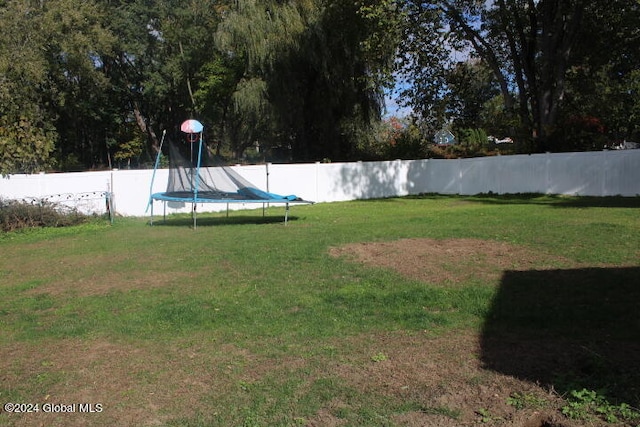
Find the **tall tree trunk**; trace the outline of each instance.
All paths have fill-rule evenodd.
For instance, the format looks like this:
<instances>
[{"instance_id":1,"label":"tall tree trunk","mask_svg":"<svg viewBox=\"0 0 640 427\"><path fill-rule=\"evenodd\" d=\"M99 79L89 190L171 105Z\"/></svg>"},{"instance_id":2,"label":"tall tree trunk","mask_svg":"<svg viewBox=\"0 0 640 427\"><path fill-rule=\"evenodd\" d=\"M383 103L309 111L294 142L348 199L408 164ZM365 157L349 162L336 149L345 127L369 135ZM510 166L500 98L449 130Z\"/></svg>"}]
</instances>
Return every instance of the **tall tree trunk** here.
<instances>
[{"instance_id":1,"label":"tall tree trunk","mask_svg":"<svg viewBox=\"0 0 640 427\"><path fill-rule=\"evenodd\" d=\"M585 8L586 0L527 0L526 4L503 0L497 0L498 25L496 29L504 38L507 57L501 56L498 52L504 47L499 45L500 37L493 39L490 33L482 33L469 23L459 6L450 1L443 2L443 9L447 16L455 23L463 37L472 45L475 51L491 68L498 81L505 100L505 106L509 111L514 105L506 73L511 73L518 89L518 113L523 129L530 129L536 150L549 150L548 138L557 121L560 107L565 93L566 72L570 64L571 53ZM512 67L505 67L501 59L510 61Z\"/></svg>"},{"instance_id":2,"label":"tall tree trunk","mask_svg":"<svg viewBox=\"0 0 640 427\"><path fill-rule=\"evenodd\" d=\"M535 122L535 108L531 107L537 103L535 95L537 83L536 78L535 53L537 48L536 35L538 21L533 0L528 0L528 9L524 18L519 10L511 3L507 4L504 0L498 0L500 20L504 34L507 39L511 60L513 64L513 71L518 89L518 115L523 129L532 129ZM530 111L534 111L532 119Z\"/></svg>"},{"instance_id":3,"label":"tall tree trunk","mask_svg":"<svg viewBox=\"0 0 640 427\"><path fill-rule=\"evenodd\" d=\"M151 143L151 146L155 154L159 153L160 147L159 140L155 132L152 127L148 123L141 111L137 102L133 102L133 110L137 125L142 132L147 135Z\"/></svg>"},{"instance_id":4,"label":"tall tree trunk","mask_svg":"<svg viewBox=\"0 0 640 427\"><path fill-rule=\"evenodd\" d=\"M467 41L471 43L477 54L487 63L499 85L506 111L510 115L515 114L515 101L510 89L509 82L503 71L500 60L493 45L474 28L467 23L465 18L456 7L444 1L444 12L448 16L458 25ZM519 97L519 114L522 121L523 111L527 111L526 104L523 109L522 97ZM518 81L518 86L525 83L518 78L518 74L516 71L516 77ZM522 122L525 124L530 122L527 114L527 120ZM516 52L515 45L510 51ZM504 5L504 1L500 0L498 3Z\"/></svg>"},{"instance_id":5,"label":"tall tree trunk","mask_svg":"<svg viewBox=\"0 0 640 427\"><path fill-rule=\"evenodd\" d=\"M566 71L570 65L570 56L583 16L585 5L583 0L575 1L572 5L560 0L548 0L542 2L538 5L542 21L540 31L540 54L541 62L536 100L538 101L534 125L538 135L539 148L548 150L548 138L557 122L559 109L565 94Z\"/></svg>"}]
</instances>

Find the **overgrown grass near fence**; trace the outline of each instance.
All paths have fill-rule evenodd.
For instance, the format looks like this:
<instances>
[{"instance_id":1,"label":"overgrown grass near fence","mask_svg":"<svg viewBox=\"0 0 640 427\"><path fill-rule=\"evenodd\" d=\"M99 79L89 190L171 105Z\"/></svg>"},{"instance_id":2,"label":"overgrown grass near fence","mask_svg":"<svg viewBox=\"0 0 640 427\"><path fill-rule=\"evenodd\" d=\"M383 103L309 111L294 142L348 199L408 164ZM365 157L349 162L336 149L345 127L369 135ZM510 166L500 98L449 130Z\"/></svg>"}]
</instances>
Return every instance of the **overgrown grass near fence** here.
<instances>
[{"instance_id":1,"label":"overgrown grass near fence","mask_svg":"<svg viewBox=\"0 0 640 427\"><path fill-rule=\"evenodd\" d=\"M0 425L254 425L406 425L407 417L436 417L462 424L498 417L499 408L480 400L469 405L436 399L461 386L471 394L491 388L500 374L543 390L561 389L555 397L568 400L570 391L619 381L600 393L613 404L640 404L636 368L640 359L638 347L629 347L625 367L618 355L596 354L588 367L600 362L602 369L585 373L571 372L564 378L536 374L535 359L522 362L532 369L520 370L499 357L505 350L495 344L510 338L514 348L547 341L551 354L567 343L586 346L595 352L640 338L637 302L640 296L640 200L636 198L573 198L532 195L465 197L425 196L294 207L287 227L281 221L282 208L268 208L265 218L255 211L200 215L197 230L189 229L190 217L175 216L149 227L146 219L118 219L113 225L92 223L64 229L44 229L28 233L5 233L0 242L0 402L47 403L100 403L99 413L0 414ZM346 245L392 242L404 239L438 242L494 242L533 256L488 274L473 258L485 255L471 251L471 258L451 256L445 267L453 280L407 276L397 269L363 263L346 253L336 256L331 252ZM419 372L463 360L479 366L457 385L450 373L438 385L411 382ZM592 325L588 319L600 319L599 327L588 336L574 324L576 319ZM560 304L547 297L562 286L562 298L573 295L580 301ZM592 303L601 296L617 303L614 309ZM416 351L416 373L405 357L410 348ZM481 275L458 275L464 268L476 269ZM523 402L532 390L515 389ZM553 317L566 306L571 317ZM500 396L503 409L514 396ZM572 283L564 277L577 277L583 283ZM609 346L589 346L600 339ZM618 370L614 375L608 370L612 362ZM609 288L601 286L613 276Z\"/></svg>"}]
</instances>

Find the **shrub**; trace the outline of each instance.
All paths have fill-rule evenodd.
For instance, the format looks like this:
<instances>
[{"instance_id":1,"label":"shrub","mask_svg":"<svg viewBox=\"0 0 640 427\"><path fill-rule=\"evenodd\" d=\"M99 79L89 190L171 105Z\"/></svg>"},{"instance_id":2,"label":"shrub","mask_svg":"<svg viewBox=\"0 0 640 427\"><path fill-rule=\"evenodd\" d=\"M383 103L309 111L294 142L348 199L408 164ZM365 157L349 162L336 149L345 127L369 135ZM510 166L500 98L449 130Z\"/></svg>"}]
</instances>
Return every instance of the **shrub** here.
<instances>
[{"instance_id":1,"label":"shrub","mask_svg":"<svg viewBox=\"0 0 640 427\"><path fill-rule=\"evenodd\" d=\"M60 227L80 224L88 221L90 217L81 213L74 209L58 206L50 202L41 200L34 200L30 202L13 200L6 200L0 199L0 230L4 232L14 231L25 228L40 227Z\"/></svg>"}]
</instances>

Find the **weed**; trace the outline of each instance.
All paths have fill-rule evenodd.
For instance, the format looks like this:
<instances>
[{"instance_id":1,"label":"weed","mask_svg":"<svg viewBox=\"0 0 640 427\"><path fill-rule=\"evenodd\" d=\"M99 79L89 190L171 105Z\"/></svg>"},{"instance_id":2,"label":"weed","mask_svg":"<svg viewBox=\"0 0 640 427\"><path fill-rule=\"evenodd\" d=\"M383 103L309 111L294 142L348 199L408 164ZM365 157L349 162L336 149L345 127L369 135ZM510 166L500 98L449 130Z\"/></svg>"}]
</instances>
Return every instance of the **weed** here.
<instances>
[{"instance_id":1,"label":"weed","mask_svg":"<svg viewBox=\"0 0 640 427\"><path fill-rule=\"evenodd\" d=\"M522 393L516 392L511 395L507 400L507 404L519 410L526 409L524 408L539 409L543 408L547 405L547 401L545 399L529 393Z\"/></svg>"},{"instance_id":2,"label":"weed","mask_svg":"<svg viewBox=\"0 0 640 427\"><path fill-rule=\"evenodd\" d=\"M307 422L305 418L303 417L294 417L293 421L294 425L299 426L303 426L307 424Z\"/></svg>"},{"instance_id":3,"label":"weed","mask_svg":"<svg viewBox=\"0 0 640 427\"><path fill-rule=\"evenodd\" d=\"M445 416L454 420L460 419L461 411L458 409L453 409L443 406L438 406L436 407L426 407L422 408L422 412L426 414L433 415L438 415Z\"/></svg>"},{"instance_id":4,"label":"weed","mask_svg":"<svg viewBox=\"0 0 640 427\"><path fill-rule=\"evenodd\" d=\"M503 418L492 415L488 410L484 408L479 408L476 412L480 417L480 422L485 423L490 423L490 422L502 420L502 419Z\"/></svg>"},{"instance_id":5,"label":"weed","mask_svg":"<svg viewBox=\"0 0 640 427\"><path fill-rule=\"evenodd\" d=\"M250 392L252 387L251 384L245 381L240 381L239 384L240 389L245 392Z\"/></svg>"},{"instance_id":6,"label":"weed","mask_svg":"<svg viewBox=\"0 0 640 427\"><path fill-rule=\"evenodd\" d=\"M378 352L378 353L372 356L371 359L373 361L377 363L378 362L386 361L388 358L384 353L380 352Z\"/></svg>"},{"instance_id":7,"label":"weed","mask_svg":"<svg viewBox=\"0 0 640 427\"><path fill-rule=\"evenodd\" d=\"M259 427L263 425L264 424L260 423L259 418L257 415L253 414L248 414L244 419L242 425L244 427Z\"/></svg>"},{"instance_id":8,"label":"weed","mask_svg":"<svg viewBox=\"0 0 640 427\"><path fill-rule=\"evenodd\" d=\"M568 402L562 409L562 413L566 416L572 419L589 421L597 417L609 423L615 423L621 421L631 421L640 419L640 412L632 408L627 404L623 403L619 405L612 404L602 395L593 390L584 389L580 390L571 390Z\"/></svg>"}]
</instances>

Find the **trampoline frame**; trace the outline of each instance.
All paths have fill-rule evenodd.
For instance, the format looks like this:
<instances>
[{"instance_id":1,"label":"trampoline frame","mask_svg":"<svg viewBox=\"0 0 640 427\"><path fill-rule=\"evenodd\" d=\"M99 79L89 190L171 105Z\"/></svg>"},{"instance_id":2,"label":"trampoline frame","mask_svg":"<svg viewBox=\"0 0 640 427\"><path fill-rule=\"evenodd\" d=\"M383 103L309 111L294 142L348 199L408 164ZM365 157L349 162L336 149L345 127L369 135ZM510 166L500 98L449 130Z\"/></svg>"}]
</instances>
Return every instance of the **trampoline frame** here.
<instances>
[{"instance_id":1,"label":"trampoline frame","mask_svg":"<svg viewBox=\"0 0 640 427\"><path fill-rule=\"evenodd\" d=\"M153 201L163 201L163 221L166 221L166 206L167 202L176 202L191 203L192 207L191 211L193 222L193 228L197 228L197 204L213 203L226 204L226 216L229 217L229 208L230 204L262 204L262 216L265 216L266 207L271 204L285 204L284 225L288 224L289 213L291 204L313 204L313 202L301 200L273 199L231 199L179 198L168 196L164 193L154 193L150 205L150 225L153 225L154 217L154 210Z\"/></svg>"}]
</instances>

